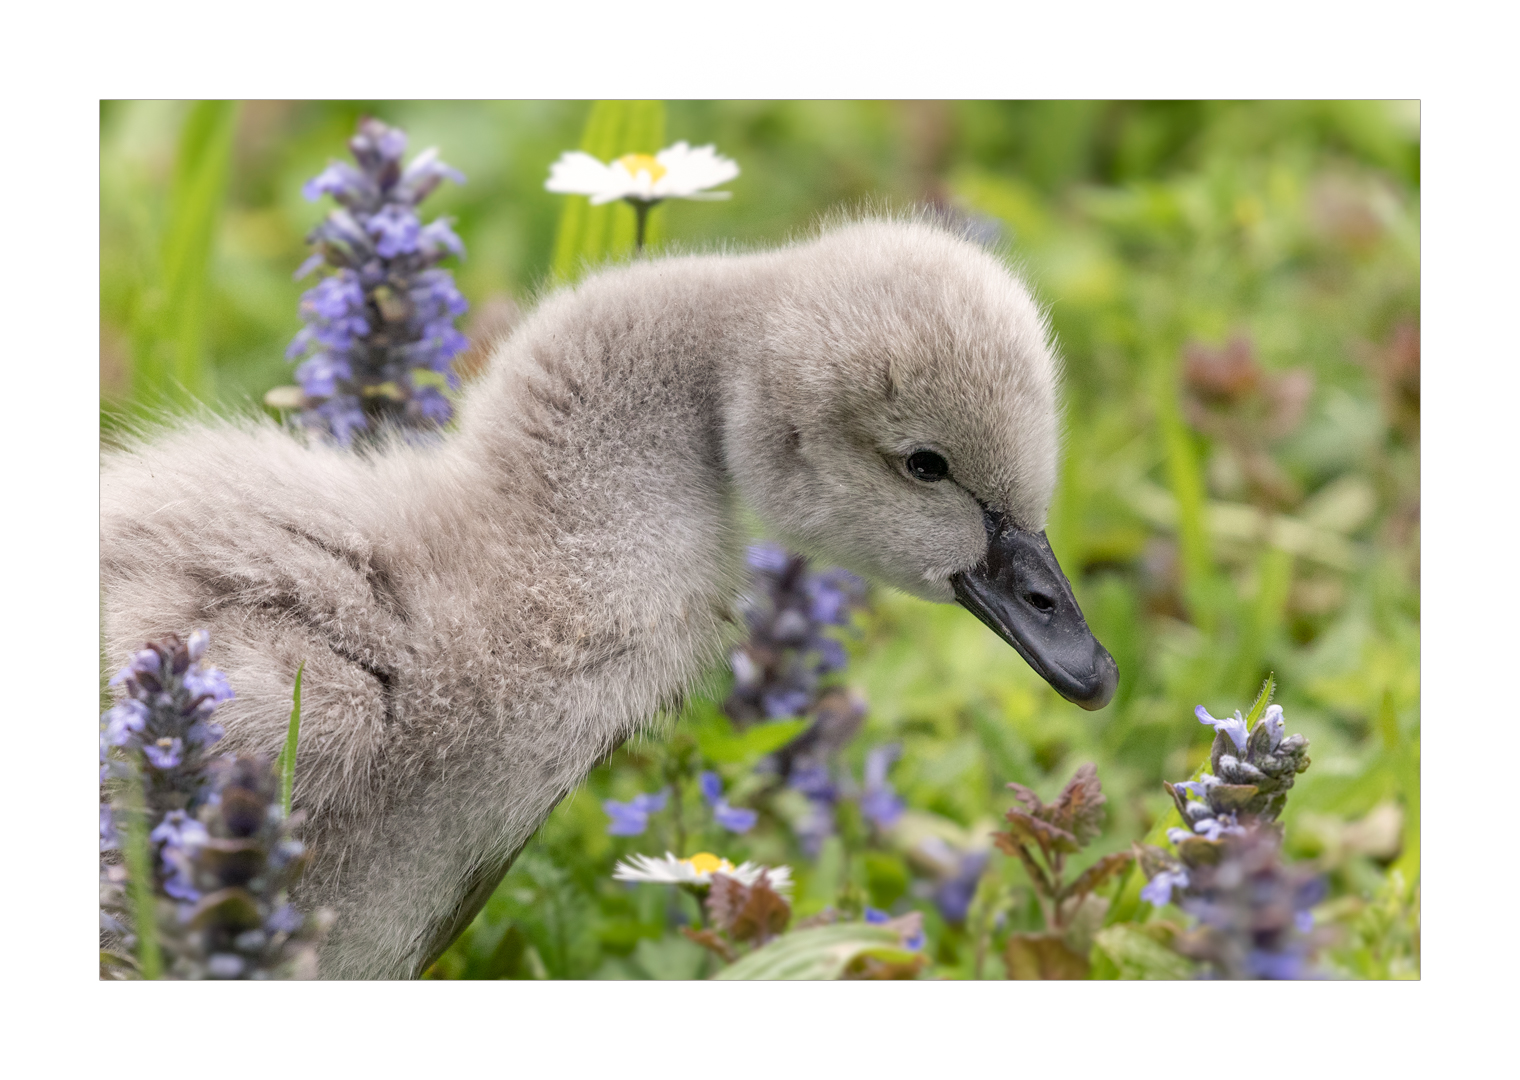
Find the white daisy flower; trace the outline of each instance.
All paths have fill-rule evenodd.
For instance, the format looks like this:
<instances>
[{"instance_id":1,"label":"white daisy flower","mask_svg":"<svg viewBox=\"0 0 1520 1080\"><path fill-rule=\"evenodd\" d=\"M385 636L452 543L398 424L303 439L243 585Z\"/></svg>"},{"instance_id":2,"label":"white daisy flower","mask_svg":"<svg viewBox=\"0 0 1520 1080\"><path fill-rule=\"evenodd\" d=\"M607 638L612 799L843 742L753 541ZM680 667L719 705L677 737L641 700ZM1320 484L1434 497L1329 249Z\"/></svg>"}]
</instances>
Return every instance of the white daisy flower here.
<instances>
[{"instance_id":1,"label":"white daisy flower","mask_svg":"<svg viewBox=\"0 0 1520 1080\"><path fill-rule=\"evenodd\" d=\"M600 205L621 199L651 205L668 198L703 200L727 199L732 193L706 190L736 177L740 171L735 161L717 154L713 145L694 148L681 141L654 154L627 154L607 164L582 151L566 151L552 166L544 188L555 193L588 195L592 205Z\"/></svg>"},{"instance_id":2,"label":"white daisy flower","mask_svg":"<svg viewBox=\"0 0 1520 1080\"><path fill-rule=\"evenodd\" d=\"M705 851L681 860L668 851L663 859L637 854L617 864L613 875L615 880L673 884L695 887L708 887L715 873L734 878L746 886L751 886L765 873L771 889L786 895L791 889L790 868L786 866L768 867L748 861L736 867L728 860Z\"/></svg>"}]
</instances>

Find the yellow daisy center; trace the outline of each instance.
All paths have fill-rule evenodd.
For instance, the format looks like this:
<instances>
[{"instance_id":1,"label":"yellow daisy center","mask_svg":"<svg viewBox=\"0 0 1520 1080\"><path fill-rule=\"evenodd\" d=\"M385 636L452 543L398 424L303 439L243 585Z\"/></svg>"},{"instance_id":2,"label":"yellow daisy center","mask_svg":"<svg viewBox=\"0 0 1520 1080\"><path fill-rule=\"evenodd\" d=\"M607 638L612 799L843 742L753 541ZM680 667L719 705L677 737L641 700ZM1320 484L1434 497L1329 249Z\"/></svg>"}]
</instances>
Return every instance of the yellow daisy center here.
<instances>
[{"instance_id":1,"label":"yellow daisy center","mask_svg":"<svg viewBox=\"0 0 1520 1080\"><path fill-rule=\"evenodd\" d=\"M637 176L641 171L649 173L651 181L657 181L666 174L667 170L654 156L646 154L627 154L616 160L622 165L630 175Z\"/></svg>"},{"instance_id":2,"label":"yellow daisy center","mask_svg":"<svg viewBox=\"0 0 1520 1080\"><path fill-rule=\"evenodd\" d=\"M707 852L701 852L681 861L691 867L693 871L700 874L722 871L731 871L735 868L729 861Z\"/></svg>"}]
</instances>

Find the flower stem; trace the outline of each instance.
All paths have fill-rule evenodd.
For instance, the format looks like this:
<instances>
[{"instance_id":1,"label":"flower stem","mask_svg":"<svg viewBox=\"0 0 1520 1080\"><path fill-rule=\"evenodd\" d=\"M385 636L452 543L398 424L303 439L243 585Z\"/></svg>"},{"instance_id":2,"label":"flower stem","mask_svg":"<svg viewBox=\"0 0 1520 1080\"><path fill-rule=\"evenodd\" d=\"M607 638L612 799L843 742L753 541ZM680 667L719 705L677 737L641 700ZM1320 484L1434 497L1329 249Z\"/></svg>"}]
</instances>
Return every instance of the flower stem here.
<instances>
[{"instance_id":1,"label":"flower stem","mask_svg":"<svg viewBox=\"0 0 1520 1080\"><path fill-rule=\"evenodd\" d=\"M124 788L124 809L127 822L127 832L124 856L128 872L129 895L133 913L134 928L138 939L138 960L143 979L156 980L161 976L162 962L157 939L156 906L153 884L153 873L144 796L144 777L140 770L134 769L134 774Z\"/></svg>"},{"instance_id":2,"label":"flower stem","mask_svg":"<svg viewBox=\"0 0 1520 1080\"><path fill-rule=\"evenodd\" d=\"M642 253L645 241L647 218L655 203L638 200L631 200L636 214L636 226L635 249L636 254Z\"/></svg>"}]
</instances>

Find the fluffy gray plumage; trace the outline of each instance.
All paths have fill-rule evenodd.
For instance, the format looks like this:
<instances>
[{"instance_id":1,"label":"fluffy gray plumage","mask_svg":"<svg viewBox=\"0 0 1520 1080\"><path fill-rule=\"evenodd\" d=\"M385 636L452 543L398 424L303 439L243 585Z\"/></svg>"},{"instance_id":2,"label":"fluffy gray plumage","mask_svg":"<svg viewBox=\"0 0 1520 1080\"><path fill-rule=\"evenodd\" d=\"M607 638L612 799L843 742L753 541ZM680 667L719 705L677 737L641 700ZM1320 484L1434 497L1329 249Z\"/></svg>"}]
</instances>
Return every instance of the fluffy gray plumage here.
<instances>
[{"instance_id":1,"label":"fluffy gray plumage","mask_svg":"<svg viewBox=\"0 0 1520 1080\"><path fill-rule=\"evenodd\" d=\"M458 432L436 447L395 446L368 456L301 442L267 421L205 422L164 433L106 457L102 480L102 565L107 645L113 659L168 631L211 630L210 661L227 673L238 697L220 709L228 749L276 753L283 742L296 666L305 661L303 727L294 801L308 810L315 860L298 899L338 914L320 961L324 977L415 977L471 919L539 823L593 767L717 662L736 631L731 612L742 578L741 499L780 540L925 599L951 601L950 575L982 560L988 540L978 499L1029 530L1043 527L1057 461L1056 368L1044 320L1024 287L995 256L924 222L865 221L769 253L679 256L607 269L547 298L493 353L488 373L464 395ZM924 447L947 458L955 483L922 483L904 470L904 456Z\"/></svg>"}]
</instances>

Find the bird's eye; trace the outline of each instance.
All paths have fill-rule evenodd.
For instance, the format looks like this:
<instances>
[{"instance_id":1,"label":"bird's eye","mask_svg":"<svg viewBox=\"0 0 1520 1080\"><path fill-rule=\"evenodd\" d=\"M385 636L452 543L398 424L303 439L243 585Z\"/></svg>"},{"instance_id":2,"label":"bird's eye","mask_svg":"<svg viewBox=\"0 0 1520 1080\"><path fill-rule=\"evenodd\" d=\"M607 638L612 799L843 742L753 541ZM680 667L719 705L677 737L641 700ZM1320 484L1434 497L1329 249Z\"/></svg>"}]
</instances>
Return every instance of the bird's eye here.
<instances>
[{"instance_id":1,"label":"bird's eye","mask_svg":"<svg viewBox=\"0 0 1520 1080\"><path fill-rule=\"evenodd\" d=\"M910 473L917 479L928 482L943 480L949 473L948 465L945 459L937 453L927 450L919 450L910 455L906 460L906 465Z\"/></svg>"}]
</instances>

